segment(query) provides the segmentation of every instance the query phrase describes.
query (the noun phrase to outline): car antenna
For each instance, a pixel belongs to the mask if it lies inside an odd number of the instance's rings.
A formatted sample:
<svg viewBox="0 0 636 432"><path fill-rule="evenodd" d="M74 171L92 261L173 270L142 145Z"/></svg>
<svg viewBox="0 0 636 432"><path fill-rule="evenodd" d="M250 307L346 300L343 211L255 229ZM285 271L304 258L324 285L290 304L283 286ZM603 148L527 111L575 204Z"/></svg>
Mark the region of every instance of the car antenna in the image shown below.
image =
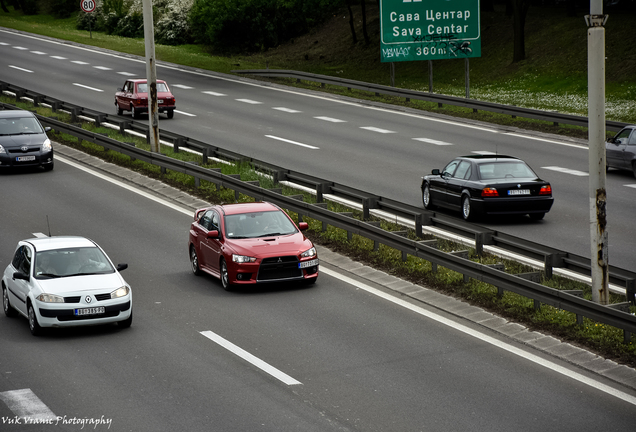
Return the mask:
<svg viewBox="0 0 636 432"><path fill-rule="evenodd" d="M47 224L48 230L48 234L50 238L51 236L50 226L49 222L48 215L46 215Z"/></svg>

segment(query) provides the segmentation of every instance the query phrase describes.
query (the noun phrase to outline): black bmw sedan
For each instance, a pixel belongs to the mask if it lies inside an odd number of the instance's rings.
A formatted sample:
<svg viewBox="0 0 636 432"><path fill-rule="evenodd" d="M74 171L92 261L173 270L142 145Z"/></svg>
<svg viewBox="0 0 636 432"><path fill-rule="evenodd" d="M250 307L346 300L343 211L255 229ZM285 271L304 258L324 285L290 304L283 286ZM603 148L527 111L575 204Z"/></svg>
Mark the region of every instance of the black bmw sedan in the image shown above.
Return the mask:
<svg viewBox="0 0 636 432"><path fill-rule="evenodd" d="M421 190L424 207L428 209L443 207L453 210L460 210L465 220L472 220L481 215L528 214L533 220L541 220L550 209L553 203L552 190L550 183L540 179L532 169L523 161L515 157L502 155L469 155L455 158L441 170L433 169L431 174L422 178Z"/></svg>

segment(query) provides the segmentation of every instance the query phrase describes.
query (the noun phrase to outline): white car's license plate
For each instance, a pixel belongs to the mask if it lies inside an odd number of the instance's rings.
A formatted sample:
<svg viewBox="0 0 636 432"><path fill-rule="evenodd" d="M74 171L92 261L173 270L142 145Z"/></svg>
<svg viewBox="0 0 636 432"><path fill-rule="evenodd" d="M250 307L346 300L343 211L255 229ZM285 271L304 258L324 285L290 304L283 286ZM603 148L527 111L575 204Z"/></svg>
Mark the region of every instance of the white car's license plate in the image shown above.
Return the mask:
<svg viewBox="0 0 636 432"><path fill-rule="evenodd" d="M29 161L33 161L35 160L35 156L23 156L19 157L16 157L16 161L18 162Z"/></svg>
<svg viewBox="0 0 636 432"><path fill-rule="evenodd" d="M299 268L306 268L314 266L316 266L319 264L319 260L317 259L315 259L313 260L301 262L299 264Z"/></svg>
<svg viewBox="0 0 636 432"><path fill-rule="evenodd" d="M528 189L518 189L516 190L510 190L508 191L508 195L530 195L530 190Z"/></svg>
<svg viewBox="0 0 636 432"><path fill-rule="evenodd" d="M95 307L89 308L75 309L74 311L76 316L89 315L94 315L101 314L105 313L105 307L101 306L103 307Z"/></svg>

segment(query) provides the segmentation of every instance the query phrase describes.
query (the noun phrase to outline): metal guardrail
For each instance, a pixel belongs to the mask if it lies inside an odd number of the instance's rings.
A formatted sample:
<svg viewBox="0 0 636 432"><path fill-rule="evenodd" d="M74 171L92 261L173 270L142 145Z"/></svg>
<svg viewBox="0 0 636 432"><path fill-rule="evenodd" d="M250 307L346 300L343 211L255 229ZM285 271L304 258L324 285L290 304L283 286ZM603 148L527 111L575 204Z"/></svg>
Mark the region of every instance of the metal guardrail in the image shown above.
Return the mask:
<svg viewBox="0 0 636 432"><path fill-rule="evenodd" d="M437 103L440 108L445 104L467 108L471 108L475 113L479 110L508 115L552 122L556 125L560 123L578 126L588 127L588 118L582 116L504 105L471 99L398 88L384 85L362 82L348 79L288 70L253 69L255 70L234 70L230 72L238 74L295 79L298 83L302 80L321 83L323 87L326 84L371 92L377 94L381 94L400 97L407 100L414 99ZM629 123L606 121L606 130L617 132Z"/></svg>
<svg viewBox="0 0 636 432"><path fill-rule="evenodd" d="M562 267L590 275L590 260L472 224L325 180L275 166L199 141L165 131L161 132L162 140L171 139L176 152L185 147L202 153L204 165L209 157L225 158L248 161L258 169L269 171L276 181L288 181L315 190L318 204L306 203L301 198L282 195L279 189L264 189L254 182L245 182L234 176L222 174L219 169L207 169L193 163L177 160L159 153L153 153L58 120L38 115L40 122L58 132L65 133L162 168L193 176L196 183L205 180L220 186L252 197L258 200L269 201L298 214L300 219L308 217L346 231L388 246L407 254L415 256L463 275L493 285L499 289L513 292L542 303L577 314L577 318L586 317L623 330L626 343L636 330L636 316L611 307L588 301L568 292L547 287L517 275L509 274L495 267L474 262L457 255L441 251L425 241L411 240L398 233L386 231L372 223L328 210L323 202L324 194L336 195L361 203L365 217L373 209L380 209L413 220L417 234L421 235L422 225L433 226L474 238L478 253L486 245L493 245L528 256L544 259L546 275L550 276L554 267ZM0 81L0 89L27 97L60 109L70 110L73 117L87 117L96 122L118 125L122 134L125 128L148 133L148 125L117 116L100 113L28 92L14 92L18 89ZM636 273L610 266L610 281L625 284L628 299L633 303ZM13 105L1 104L8 109L15 109Z"/></svg>

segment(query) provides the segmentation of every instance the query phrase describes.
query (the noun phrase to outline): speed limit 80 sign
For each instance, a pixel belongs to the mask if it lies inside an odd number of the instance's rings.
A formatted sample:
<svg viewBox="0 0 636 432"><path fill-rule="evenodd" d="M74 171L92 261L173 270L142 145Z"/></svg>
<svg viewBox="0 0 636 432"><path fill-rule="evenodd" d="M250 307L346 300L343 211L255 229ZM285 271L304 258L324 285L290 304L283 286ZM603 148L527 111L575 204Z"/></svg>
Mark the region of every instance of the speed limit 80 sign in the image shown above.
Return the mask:
<svg viewBox="0 0 636 432"><path fill-rule="evenodd" d="M89 13L94 11L96 7L96 2L93 0L81 0L80 3L81 9L85 12Z"/></svg>

